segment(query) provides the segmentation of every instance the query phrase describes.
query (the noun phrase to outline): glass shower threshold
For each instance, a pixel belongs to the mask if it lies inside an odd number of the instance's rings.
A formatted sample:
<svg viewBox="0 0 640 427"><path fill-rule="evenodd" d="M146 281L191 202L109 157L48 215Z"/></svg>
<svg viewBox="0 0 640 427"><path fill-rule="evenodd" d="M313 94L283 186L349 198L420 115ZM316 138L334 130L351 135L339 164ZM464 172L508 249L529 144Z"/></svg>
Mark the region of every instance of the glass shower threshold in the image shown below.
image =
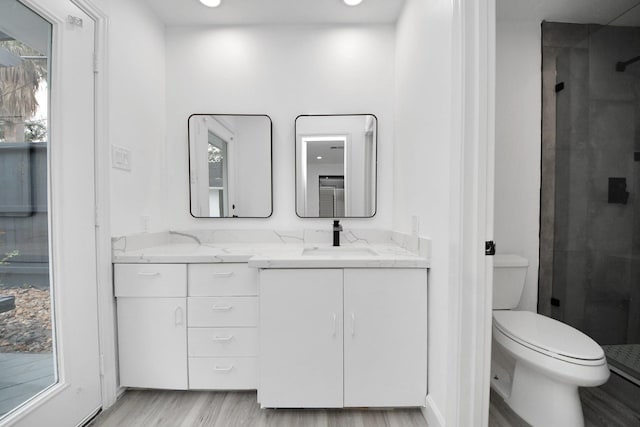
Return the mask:
<svg viewBox="0 0 640 427"><path fill-rule="evenodd" d="M640 344L624 344L620 345L604 345L603 347L611 370L621 376L639 386L640 386Z"/></svg>

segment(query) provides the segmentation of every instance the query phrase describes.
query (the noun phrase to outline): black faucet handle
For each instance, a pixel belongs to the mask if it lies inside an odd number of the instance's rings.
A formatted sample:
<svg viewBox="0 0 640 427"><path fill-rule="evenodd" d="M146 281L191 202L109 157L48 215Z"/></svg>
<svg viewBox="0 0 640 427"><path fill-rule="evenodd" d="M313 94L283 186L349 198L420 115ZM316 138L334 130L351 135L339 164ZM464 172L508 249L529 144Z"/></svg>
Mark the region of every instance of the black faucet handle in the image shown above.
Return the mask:
<svg viewBox="0 0 640 427"><path fill-rule="evenodd" d="M333 223L333 246L335 247L340 246L340 231L342 231L342 226L340 225L338 220L334 220Z"/></svg>

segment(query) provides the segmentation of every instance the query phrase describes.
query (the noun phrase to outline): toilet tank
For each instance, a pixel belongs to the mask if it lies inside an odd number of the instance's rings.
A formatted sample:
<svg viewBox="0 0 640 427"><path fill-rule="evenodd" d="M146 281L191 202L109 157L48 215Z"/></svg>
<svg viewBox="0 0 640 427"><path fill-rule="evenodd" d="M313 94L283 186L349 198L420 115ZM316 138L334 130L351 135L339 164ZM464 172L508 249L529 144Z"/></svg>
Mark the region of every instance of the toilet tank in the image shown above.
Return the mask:
<svg viewBox="0 0 640 427"><path fill-rule="evenodd" d="M518 305L524 288L526 274L528 267L528 260L517 255L497 254L494 258L493 293L493 309L513 309Z"/></svg>

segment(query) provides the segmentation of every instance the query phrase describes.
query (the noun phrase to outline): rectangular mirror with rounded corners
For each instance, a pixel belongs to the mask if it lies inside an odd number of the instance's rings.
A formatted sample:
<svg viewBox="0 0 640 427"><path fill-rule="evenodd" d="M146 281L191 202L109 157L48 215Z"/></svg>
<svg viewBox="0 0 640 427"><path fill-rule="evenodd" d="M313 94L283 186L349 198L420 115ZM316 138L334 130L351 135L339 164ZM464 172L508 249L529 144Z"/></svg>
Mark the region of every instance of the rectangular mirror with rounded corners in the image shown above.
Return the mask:
<svg viewBox="0 0 640 427"><path fill-rule="evenodd" d="M272 121L267 115L240 115L194 114L188 118L189 150L190 197L190 211L192 216L199 218L266 218L272 215Z"/></svg>
<svg viewBox="0 0 640 427"><path fill-rule="evenodd" d="M377 156L377 118L369 113L355 115L302 115L297 117L295 124L296 141L295 145L296 159L296 212L299 217L308 218L366 218L374 216L376 212Z"/></svg>

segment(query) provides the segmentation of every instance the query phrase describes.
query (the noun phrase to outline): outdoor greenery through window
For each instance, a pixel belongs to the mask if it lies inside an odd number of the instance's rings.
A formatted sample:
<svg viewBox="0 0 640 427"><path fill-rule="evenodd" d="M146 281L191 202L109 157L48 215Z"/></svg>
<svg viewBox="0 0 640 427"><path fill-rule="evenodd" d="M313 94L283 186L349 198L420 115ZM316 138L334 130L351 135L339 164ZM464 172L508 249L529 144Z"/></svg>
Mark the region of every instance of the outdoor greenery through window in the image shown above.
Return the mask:
<svg viewBox="0 0 640 427"><path fill-rule="evenodd" d="M48 190L48 131L49 77L51 25L17 1L3 1L0 17L0 416L11 411L56 382L54 359L49 268ZM17 22L31 22L33 26L18 25Z"/></svg>

